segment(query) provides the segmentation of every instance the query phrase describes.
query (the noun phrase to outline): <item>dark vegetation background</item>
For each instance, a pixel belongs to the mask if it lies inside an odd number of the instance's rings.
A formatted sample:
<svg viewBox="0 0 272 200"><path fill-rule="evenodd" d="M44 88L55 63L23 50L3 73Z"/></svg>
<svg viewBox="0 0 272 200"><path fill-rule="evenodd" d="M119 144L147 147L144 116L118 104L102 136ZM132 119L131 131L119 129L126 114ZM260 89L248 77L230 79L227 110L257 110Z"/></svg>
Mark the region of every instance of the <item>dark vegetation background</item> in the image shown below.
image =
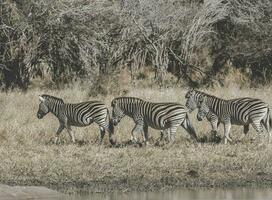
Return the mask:
<svg viewBox="0 0 272 200"><path fill-rule="evenodd" d="M134 84L139 80L151 80L150 83L164 87L170 84L180 84L192 86L212 86L216 84L222 86L234 81L241 85L250 86L269 84L272 78L272 0L266 0L125 0L0 0L0 86L5 90L19 87L24 90L28 89L35 79L46 82L46 87L61 87L74 81L87 82L94 91L102 92L124 84L123 80L128 79L127 84Z"/></svg>

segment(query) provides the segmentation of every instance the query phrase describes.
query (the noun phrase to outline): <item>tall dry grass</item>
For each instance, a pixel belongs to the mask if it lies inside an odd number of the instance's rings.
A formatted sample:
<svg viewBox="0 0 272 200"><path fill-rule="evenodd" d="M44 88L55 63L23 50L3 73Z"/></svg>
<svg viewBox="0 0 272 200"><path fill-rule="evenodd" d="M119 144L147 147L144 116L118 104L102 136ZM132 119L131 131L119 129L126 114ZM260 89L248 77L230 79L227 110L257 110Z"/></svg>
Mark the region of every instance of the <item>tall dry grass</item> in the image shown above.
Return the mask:
<svg viewBox="0 0 272 200"><path fill-rule="evenodd" d="M59 146L47 143L54 135L58 126L58 120L51 114L39 121L36 117L39 102L37 96L43 93L49 94L63 98L67 102L76 102L90 100L88 91L80 85L75 85L74 87L61 90L41 90L33 89L25 94L19 91L0 94L0 107L1 111L0 120L0 183L31 185L43 185L65 191L87 190L91 191L130 190L143 190L160 189L181 186L202 186L267 185L271 186L272 180L272 145L259 145L255 142L251 143L251 138L256 137L256 133L251 127L247 138L242 142L227 145L208 143L210 142L196 144L192 143L188 135L182 128L178 129L175 145L169 148L155 146L154 142L159 136L159 131L149 128L151 146L139 148L131 146L125 146L118 148L111 148L106 138L103 146L99 146L97 141L99 130L97 124L84 128L73 128L77 140L82 141L75 145L70 143L67 132L63 131L61 138L62 142ZM187 89L181 88L171 88L163 90L155 89L133 89L126 95L140 97L150 101L159 102L174 102L185 103L184 95ZM271 104L271 97L272 87L261 89L243 89L233 86L228 88L219 88L206 91L212 94L226 98L232 98L240 96L248 96L260 98ZM133 127L132 119L124 118L116 129L115 137L119 143L125 143L130 137L130 132ZM195 111L190 117L199 137L209 136L210 126L207 121L201 122L196 121ZM242 133L242 127L234 126L231 129L231 136L237 139ZM114 96L110 95L106 97L100 96L96 97L109 105ZM220 130L222 134L222 126ZM261 137L265 140L265 136Z"/></svg>

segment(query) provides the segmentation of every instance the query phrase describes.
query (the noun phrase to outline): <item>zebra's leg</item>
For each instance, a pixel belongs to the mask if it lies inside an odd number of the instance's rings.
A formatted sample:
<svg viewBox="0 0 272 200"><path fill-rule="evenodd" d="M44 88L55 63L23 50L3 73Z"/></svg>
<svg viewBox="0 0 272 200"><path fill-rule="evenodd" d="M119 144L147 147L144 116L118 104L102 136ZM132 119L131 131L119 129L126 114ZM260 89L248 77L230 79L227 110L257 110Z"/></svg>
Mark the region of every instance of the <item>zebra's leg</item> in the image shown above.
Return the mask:
<svg viewBox="0 0 272 200"><path fill-rule="evenodd" d="M227 144L227 141L232 142L232 140L229 136L230 128L231 128L231 124L232 123L228 122L224 124L224 143Z"/></svg>
<svg viewBox="0 0 272 200"><path fill-rule="evenodd" d="M249 131L249 124L245 125L244 126L244 130L243 131L244 135L243 133L239 139L239 141L242 141L245 137Z"/></svg>
<svg viewBox="0 0 272 200"><path fill-rule="evenodd" d="M169 129L164 129L162 132L161 138L162 138L163 143L164 145L167 140L169 143L170 139L170 129L168 128Z"/></svg>
<svg viewBox="0 0 272 200"><path fill-rule="evenodd" d="M176 130L177 132L177 127L175 126L173 127L171 127L168 132L168 137L170 144L173 144L175 140Z"/></svg>
<svg viewBox="0 0 272 200"><path fill-rule="evenodd" d="M156 141L156 144L161 145L162 142L164 144L165 141L168 133L167 130L169 129L163 129L165 130L161 130L160 133L160 139L159 137Z"/></svg>
<svg viewBox="0 0 272 200"><path fill-rule="evenodd" d="M149 145L148 138L149 140L148 135L148 126L146 123L143 128L144 137L143 137L145 145Z"/></svg>
<svg viewBox="0 0 272 200"><path fill-rule="evenodd" d="M171 130L167 129L163 129L165 130L161 130L160 133L160 141L166 141L166 140L168 137L169 131Z"/></svg>
<svg viewBox="0 0 272 200"><path fill-rule="evenodd" d="M257 131L258 135L259 140L262 132L263 132L263 128L261 123L259 122L261 121L253 121L251 124L253 128Z"/></svg>
<svg viewBox="0 0 272 200"><path fill-rule="evenodd" d="M171 140L171 135L170 128L164 130L164 134L167 135L163 138L166 138L164 140L166 141L167 139L168 144Z"/></svg>
<svg viewBox="0 0 272 200"><path fill-rule="evenodd" d="M100 130L100 135L99 144L101 145L103 141L103 139L105 135L105 128L104 128L100 126L99 128Z"/></svg>
<svg viewBox="0 0 272 200"><path fill-rule="evenodd" d="M187 115L186 117L182 123L181 124L182 127L188 132L190 136L194 141L198 141L198 140L195 130L190 121Z"/></svg>
<svg viewBox="0 0 272 200"><path fill-rule="evenodd" d="M131 140L133 143L137 143L138 142L138 138L135 136L137 135L143 131L143 125L139 124L136 124L131 133Z"/></svg>
<svg viewBox="0 0 272 200"><path fill-rule="evenodd" d="M262 119L261 122L266 130L268 134L268 144L270 144L270 142L272 134L271 129L272 121L271 117L269 113L270 112L268 109L268 112L265 117L265 118Z"/></svg>
<svg viewBox="0 0 272 200"><path fill-rule="evenodd" d="M160 133L160 140L161 142L164 138L164 130L161 130Z"/></svg>
<svg viewBox="0 0 272 200"><path fill-rule="evenodd" d="M112 137L114 133L114 127L112 119L109 119L109 120L108 124L109 122L108 127L106 130L108 131L109 135L109 141L111 144L112 145L116 144L116 141L114 141L113 137Z"/></svg>
<svg viewBox="0 0 272 200"><path fill-rule="evenodd" d="M113 139L112 137L114 133L114 127L112 119L107 119L105 120L98 121L96 122L99 126L100 132L99 144L102 144L103 140L104 137L106 132L108 132L109 136L109 141L111 145L114 145L116 143Z"/></svg>
<svg viewBox="0 0 272 200"><path fill-rule="evenodd" d="M72 143L75 143L75 139L74 134L71 128L71 126L68 126L67 129L69 135Z"/></svg>
<svg viewBox="0 0 272 200"><path fill-rule="evenodd" d="M270 144L272 133L270 127L270 125L268 125L268 127L266 129L268 133L268 144Z"/></svg>
<svg viewBox="0 0 272 200"><path fill-rule="evenodd" d="M271 130L270 129L268 132L268 143L269 145L271 140L272 134Z"/></svg>
<svg viewBox="0 0 272 200"><path fill-rule="evenodd" d="M62 124L61 123L56 133L56 135L54 139L54 144L58 144L57 143L59 140L59 136L63 129L64 129L64 125Z"/></svg>
<svg viewBox="0 0 272 200"><path fill-rule="evenodd" d="M212 133L212 138L216 138L218 135L218 128L220 123L217 117L213 117L215 118L211 118Z"/></svg>

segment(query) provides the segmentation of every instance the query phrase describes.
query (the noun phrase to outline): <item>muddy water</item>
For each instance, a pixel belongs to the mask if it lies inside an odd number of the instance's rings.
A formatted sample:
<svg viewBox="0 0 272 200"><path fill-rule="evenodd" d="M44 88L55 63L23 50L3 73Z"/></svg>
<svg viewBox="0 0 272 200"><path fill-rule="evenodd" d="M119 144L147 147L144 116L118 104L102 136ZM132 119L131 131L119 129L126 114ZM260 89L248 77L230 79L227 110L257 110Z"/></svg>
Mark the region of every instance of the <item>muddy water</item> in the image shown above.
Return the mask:
<svg viewBox="0 0 272 200"><path fill-rule="evenodd" d="M141 192L119 193L117 192L113 193L103 194L97 193L86 195L71 196L69 200L139 200L137 199L144 200L166 200L164 199L171 200L208 200L212 199L221 200L258 200L272 200L272 188L259 189L249 188L238 188L236 189L183 189L175 191L165 192Z"/></svg>
<svg viewBox="0 0 272 200"><path fill-rule="evenodd" d="M93 193L86 195L78 195L68 196L46 188L44 187L23 187L17 186L13 187L4 185L0 185L0 200L41 200L63 200L61 199L70 200L139 200L166 200L211 200L209 199L218 200L271 200L272 198L272 188L246 188L224 189L182 189L174 191L162 192L133 192L123 193L119 192L107 193Z"/></svg>
<svg viewBox="0 0 272 200"><path fill-rule="evenodd" d="M31 186L11 186L0 184L0 200L52 200L52 199L56 200L60 200L65 199L66 195L64 195L56 191L49 189L45 187Z"/></svg>

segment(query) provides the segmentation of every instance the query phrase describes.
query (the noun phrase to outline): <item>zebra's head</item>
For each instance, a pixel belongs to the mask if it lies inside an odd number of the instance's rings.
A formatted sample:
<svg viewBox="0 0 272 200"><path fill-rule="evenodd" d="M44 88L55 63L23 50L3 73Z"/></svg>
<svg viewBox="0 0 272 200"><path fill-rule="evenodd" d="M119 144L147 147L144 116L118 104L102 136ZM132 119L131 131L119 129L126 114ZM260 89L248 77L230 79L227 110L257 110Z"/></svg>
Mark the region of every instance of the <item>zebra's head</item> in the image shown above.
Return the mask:
<svg viewBox="0 0 272 200"><path fill-rule="evenodd" d="M41 119L48 113L52 110L52 106L54 106L54 104L59 103L64 103L63 100L52 96L46 95L40 95L39 97L40 105L39 103L39 108L37 114L37 118L40 119Z"/></svg>
<svg viewBox="0 0 272 200"><path fill-rule="evenodd" d="M207 106L206 101L207 97L205 96L200 96L199 99L200 106L199 106L197 115L197 119L200 121L202 121L206 116L209 111L209 107Z"/></svg>
<svg viewBox="0 0 272 200"><path fill-rule="evenodd" d="M111 102L112 110L112 121L115 127L118 124L125 115L124 111L121 107L121 106L120 102L116 99L115 99Z"/></svg>
<svg viewBox="0 0 272 200"><path fill-rule="evenodd" d="M189 112L191 112L197 108L196 95L196 91L193 89L192 89L188 91L185 96L186 100L186 104L185 105L189 110Z"/></svg>

